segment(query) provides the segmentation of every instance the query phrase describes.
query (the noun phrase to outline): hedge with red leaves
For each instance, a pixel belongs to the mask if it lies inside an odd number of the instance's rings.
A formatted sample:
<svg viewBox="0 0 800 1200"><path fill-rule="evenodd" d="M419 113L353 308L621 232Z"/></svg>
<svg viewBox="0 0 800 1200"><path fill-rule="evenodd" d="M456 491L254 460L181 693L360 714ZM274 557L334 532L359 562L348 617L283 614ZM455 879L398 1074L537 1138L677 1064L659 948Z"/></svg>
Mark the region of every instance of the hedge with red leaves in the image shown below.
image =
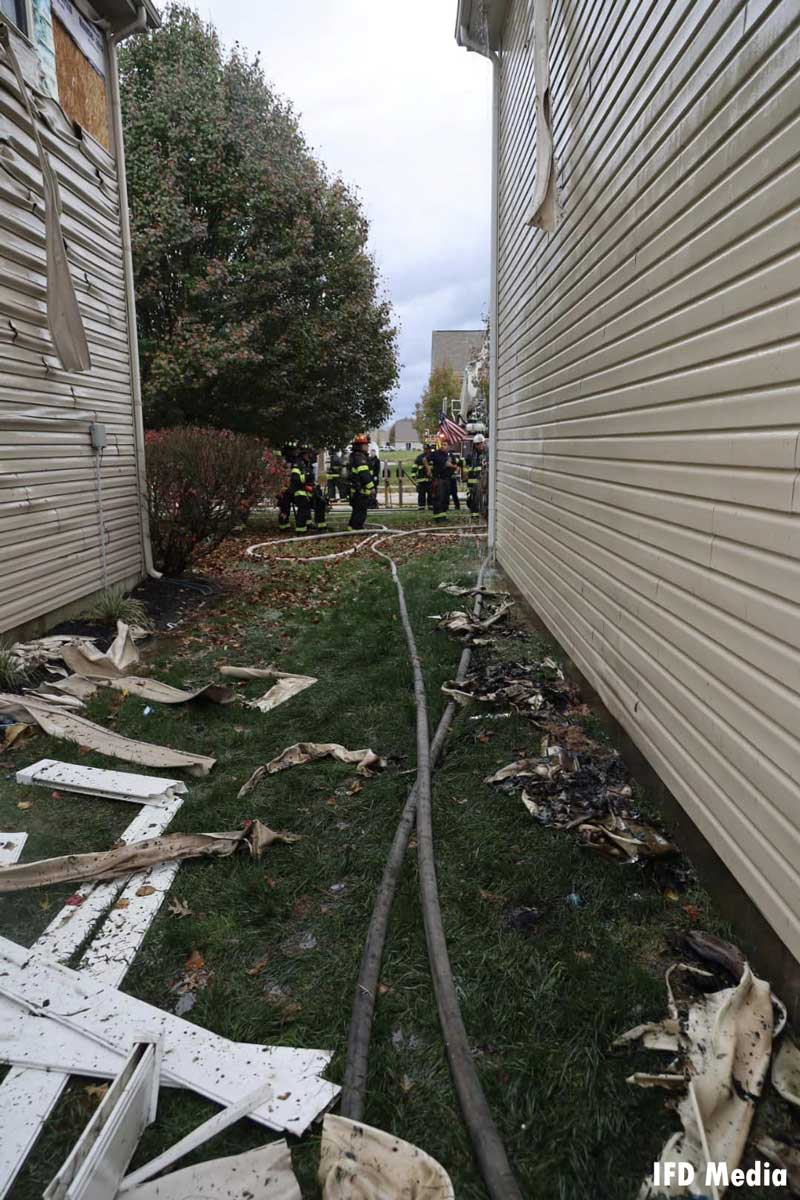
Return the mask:
<svg viewBox="0 0 800 1200"><path fill-rule="evenodd" d="M146 432L146 447L150 527L154 558L158 568L170 575L181 574L195 554L214 548L238 525L245 521L254 506L266 499L274 499L287 483L286 465L258 438L215 429L184 426L178 428Z"/></svg>

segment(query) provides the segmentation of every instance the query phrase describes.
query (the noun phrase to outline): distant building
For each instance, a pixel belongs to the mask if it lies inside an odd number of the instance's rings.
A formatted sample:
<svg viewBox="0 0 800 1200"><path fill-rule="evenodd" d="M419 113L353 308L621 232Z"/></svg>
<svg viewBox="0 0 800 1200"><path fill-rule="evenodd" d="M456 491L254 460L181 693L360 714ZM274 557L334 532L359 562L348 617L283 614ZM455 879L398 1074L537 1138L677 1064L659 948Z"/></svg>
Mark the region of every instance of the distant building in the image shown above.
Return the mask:
<svg viewBox="0 0 800 1200"><path fill-rule="evenodd" d="M392 425L388 432L388 443L396 449L401 450L413 450L422 448L421 437L413 420L409 418L399 420Z"/></svg>

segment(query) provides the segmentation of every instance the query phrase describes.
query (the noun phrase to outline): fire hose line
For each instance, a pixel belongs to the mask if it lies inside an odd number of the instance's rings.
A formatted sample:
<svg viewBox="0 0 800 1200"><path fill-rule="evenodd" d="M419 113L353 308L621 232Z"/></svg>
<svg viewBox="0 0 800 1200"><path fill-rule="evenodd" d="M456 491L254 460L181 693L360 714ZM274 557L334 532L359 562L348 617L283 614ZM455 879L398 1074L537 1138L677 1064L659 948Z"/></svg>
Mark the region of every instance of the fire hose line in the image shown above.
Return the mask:
<svg viewBox="0 0 800 1200"><path fill-rule="evenodd" d="M448 536L454 532L427 528L404 531L373 531L356 549L369 541L371 551L388 562L397 591L399 609L412 667L416 708L417 779L402 814L388 858L368 932L352 1014L342 1112L355 1120L362 1110L372 1017L389 912L407 843L416 818L421 902L430 968L444 1042L457 1095L482 1175L493 1200L523 1200L475 1068L456 993L441 914L434 857L431 806L431 771L440 754L455 708L451 701L430 743L426 692L421 663L396 562L380 546L401 537L419 535ZM466 647L459 663L458 678L463 680L470 661L470 651ZM486 534L483 525L460 528L461 535ZM249 548L249 555L268 545L278 544L274 541ZM478 586L482 584L488 558L479 571ZM474 610L479 615L481 596L477 595ZM316 560L298 557L299 562ZM309 540L301 537L289 541Z"/></svg>
<svg viewBox="0 0 800 1200"><path fill-rule="evenodd" d="M486 1185L493 1200L523 1200L476 1071L458 1001L449 958L440 907L434 855L431 810L431 778L432 750L430 744L426 693L420 659L407 608L404 590L394 560L378 547L385 537L372 545L373 551L388 562L397 591L400 614L412 665L417 716L417 811L416 815L420 893L431 974L443 1037L454 1084L473 1147Z"/></svg>
<svg viewBox="0 0 800 1200"><path fill-rule="evenodd" d="M329 554L316 556L282 555L272 554L264 556L258 554L259 551L278 545L284 546L299 543L306 543L358 535L366 530L348 530L312 535L303 535L275 539L250 546L245 552L246 556L271 561L307 563L332 560L353 555L366 546L372 543L379 534L381 540L424 535L428 536L451 537L486 536L486 525L467 525L447 529L427 527L404 530L392 530L381 524L380 526L366 526L367 535L354 547Z"/></svg>
<svg viewBox="0 0 800 1200"><path fill-rule="evenodd" d="M416 783L411 790L400 818L377 893L363 953L353 1004L340 1110L343 1116L353 1120L363 1121L365 1106L369 1051L373 1018L389 917L409 840L416 818L417 790ZM450 726L457 709L456 701L450 700L442 715L430 747L431 765L436 768ZM472 655L471 649L466 646L462 653L455 680L460 684L466 678ZM488 557L480 567L477 586L481 588L488 561ZM480 617L482 599L480 593L475 597L474 616Z"/></svg>

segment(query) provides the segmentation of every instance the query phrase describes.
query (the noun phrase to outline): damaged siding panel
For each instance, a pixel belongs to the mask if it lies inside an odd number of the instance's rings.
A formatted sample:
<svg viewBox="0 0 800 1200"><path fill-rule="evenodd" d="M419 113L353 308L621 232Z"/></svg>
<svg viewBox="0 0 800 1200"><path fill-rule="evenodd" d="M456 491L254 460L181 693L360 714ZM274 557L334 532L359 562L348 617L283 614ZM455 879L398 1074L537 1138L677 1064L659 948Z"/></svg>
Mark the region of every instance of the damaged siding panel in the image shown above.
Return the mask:
<svg viewBox="0 0 800 1200"><path fill-rule="evenodd" d="M35 147L11 71L0 61L0 426L0 546L7 562L0 588L0 633L85 597L103 586L96 481L96 460L90 445L89 426L93 420L106 424L108 439L101 470L109 584L131 580L143 573L125 289L118 198L113 159L93 141L79 138L68 120L51 102L39 101L41 136L59 181L68 254L92 358L92 368L85 374L63 371L51 343L46 316L46 256L41 175Z"/></svg>
<svg viewBox="0 0 800 1200"><path fill-rule="evenodd" d="M53 31L53 18L50 0L31 0L33 16L33 36L40 65L41 77L45 92L54 99L58 100L58 87L56 75L56 61Z"/></svg>
<svg viewBox="0 0 800 1200"><path fill-rule="evenodd" d="M535 180L534 93L526 0L513 0L503 41L500 132L497 552L500 562L545 620L796 957L800 957L800 825L796 781L800 774L800 368L800 166L800 21L795 3L701 2L554 2L550 68L556 147L564 198L563 223L551 237L525 228L525 218Z"/></svg>

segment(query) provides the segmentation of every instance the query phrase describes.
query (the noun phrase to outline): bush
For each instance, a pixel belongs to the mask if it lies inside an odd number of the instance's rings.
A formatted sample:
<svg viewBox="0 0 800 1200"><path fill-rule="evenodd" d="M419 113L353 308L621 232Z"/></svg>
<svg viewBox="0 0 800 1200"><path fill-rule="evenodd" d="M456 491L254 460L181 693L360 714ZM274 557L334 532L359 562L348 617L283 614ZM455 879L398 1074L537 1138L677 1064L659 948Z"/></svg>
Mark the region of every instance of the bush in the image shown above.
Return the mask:
<svg viewBox="0 0 800 1200"><path fill-rule="evenodd" d="M146 608L143 603L128 596L121 587L112 587L102 592L90 608L87 615L92 619L102 624L115 626L119 620L129 625L137 625L144 628L148 628L149 622Z"/></svg>
<svg viewBox="0 0 800 1200"><path fill-rule="evenodd" d="M7 689L15 689L27 681L29 673L27 667L14 655L13 644L5 640L0 642L0 690Z"/></svg>
<svg viewBox="0 0 800 1200"><path fill-rule="evenodd" d="M149 515L155 564L167 574L175 575L183 571L194 555L215 547L239 524L246 520L253 507L264 499L273 498L287 485L286 466L258 438L222 430L185 426L178 428L148 432L146 437Z"/></svg>

